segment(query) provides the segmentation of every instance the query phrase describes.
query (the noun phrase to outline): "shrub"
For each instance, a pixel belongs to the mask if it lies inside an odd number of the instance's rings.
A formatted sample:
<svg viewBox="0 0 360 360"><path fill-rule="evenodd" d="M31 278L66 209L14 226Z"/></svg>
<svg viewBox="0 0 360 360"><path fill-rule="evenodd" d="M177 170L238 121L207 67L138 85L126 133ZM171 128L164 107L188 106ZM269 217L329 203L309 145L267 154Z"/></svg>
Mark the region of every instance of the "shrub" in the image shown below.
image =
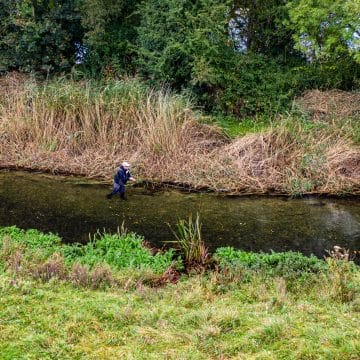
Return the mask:
<svg viewBox="0 0 360 360"><path fill-rule="evenodd" d="M91 268L99 264L105 263L117 270L127 268L150 268L157 273L163 273L172 263L174 251L170 250L152 255L151 250L143 246L144 238L134 233L127 233L125 234L103 234L99 239L95 236L92 241L85 245L67 245L62 247L62 253L68 262L78 261L82 264L86 264Z"/></svg>
<svg viewBox="0 0 360 360"><path fill-rule="evenodd" d="M317 273L326 271L327 267L326 263L312 255L313 256L305 256L297 252L283 252L277 253L273 252L269 254L263 253L246 252L241 250L236 250L230 246L217 249L214 255L215 260L218 261L221 267L240 267L251 270L264 272L269 275L276 276L291 277L301 275L308 273Z"/></svg>

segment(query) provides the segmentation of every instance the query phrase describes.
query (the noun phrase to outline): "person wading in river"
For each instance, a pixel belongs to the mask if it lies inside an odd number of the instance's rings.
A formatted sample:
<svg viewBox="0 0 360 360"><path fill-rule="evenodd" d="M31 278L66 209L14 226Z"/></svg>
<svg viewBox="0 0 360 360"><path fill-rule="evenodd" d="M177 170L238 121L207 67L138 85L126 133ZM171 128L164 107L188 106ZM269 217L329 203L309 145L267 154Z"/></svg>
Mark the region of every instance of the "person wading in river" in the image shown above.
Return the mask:
<svg viewBox="0 0 360 360"><path fill-rule="evenodd" d="M114 177L114 181L113 188L112 192L106 195L108 196L106 196L109 200L114 194L119 193L121 199L125 200L125 186L128 180L135 181L135 178L132 177L130 173L130 165L128 162L124 161L121 165L118 171Z"/></svg>

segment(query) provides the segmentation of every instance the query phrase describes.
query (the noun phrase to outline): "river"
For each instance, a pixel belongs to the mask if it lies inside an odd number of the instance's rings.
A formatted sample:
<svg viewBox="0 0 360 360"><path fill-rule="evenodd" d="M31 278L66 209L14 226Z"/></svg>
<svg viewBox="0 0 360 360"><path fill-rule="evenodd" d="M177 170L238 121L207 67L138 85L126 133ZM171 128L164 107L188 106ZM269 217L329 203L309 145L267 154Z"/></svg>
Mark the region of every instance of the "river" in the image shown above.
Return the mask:
<svg viewBox="0 0 360 360"><path fill-rule="evenodd" d="M127 229L139 233L156 246L162 246L166 241L175 239L170 228L174 228L178 219L186 219L191 214L195 217L198 212L202 223L203 237L205 242L210 249L222 246L229 246L250 251L299 251L307 255L314 254L321 257L325 254L325 250L337 245L356 250L360 250L360 198L342 199L312 197L300 199L291 199L283 197L227 197L223 195L204 193L187 193L175 191L154 191L144 188L127 187L128 201L121 201L117 196L110 200L105 198L111 187L110 185L77 177L65 177L23 172L0 171L0 226L15 225L25 229L34 228L44 231L58 233L65 242L86 242L97 230L101 231L114 232L123 222Z"/></svg>

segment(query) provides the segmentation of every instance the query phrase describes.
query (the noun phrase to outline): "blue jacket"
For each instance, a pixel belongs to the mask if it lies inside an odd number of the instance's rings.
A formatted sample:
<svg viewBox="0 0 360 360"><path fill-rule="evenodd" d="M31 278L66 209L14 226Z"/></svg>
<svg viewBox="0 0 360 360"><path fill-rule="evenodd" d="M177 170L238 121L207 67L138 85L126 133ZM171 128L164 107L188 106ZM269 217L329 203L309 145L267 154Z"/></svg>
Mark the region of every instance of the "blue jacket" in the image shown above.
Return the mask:
<svg viewBox="0 0 360 360"><path fill-rule="evenodd" d="M129 170L125 170L122 165L114 177L114 182L118 184L122 184L125 185L130 178L131 177L130 172Z"/></svg>

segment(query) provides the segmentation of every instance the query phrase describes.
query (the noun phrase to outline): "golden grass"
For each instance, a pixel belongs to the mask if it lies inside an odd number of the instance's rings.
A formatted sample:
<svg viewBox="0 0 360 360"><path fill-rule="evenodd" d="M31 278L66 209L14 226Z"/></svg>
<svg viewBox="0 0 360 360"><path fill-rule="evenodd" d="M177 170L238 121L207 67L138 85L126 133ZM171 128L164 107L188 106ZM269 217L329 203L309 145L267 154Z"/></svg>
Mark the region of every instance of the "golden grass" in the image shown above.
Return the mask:
<svg viewBox="0 0 360 360"><path fill-rule="evenodd" d="M323 128L309 129L295 118L284 119L262 133L248 135L231 141L223 135L219 128L202 123L200 113L193 110L192 102L184 96L172 94L165 90L156 91L147 89L136 79L128 79L100 85L89 82L75 82L68 80L37 84L18 74L13 74L0 79L0 166L5 167L15 166L57 172L71 173L111 179L116 168L123 158L133 163L136 176L145 180L164 181L190 185L195 188L205 187L219 191L224 190L237 193L262 193L273 192L290 194L359 192L360 149L351 143L349 124L329 123Z"/></svg>
<svg viewBox="0 0 360 360"><path fill-rule="evenodd" d="M284 126L280 126L262 134L252 134L239 139L226 146L222 152L225 163L230 161L237 166L238 176L242 180L242 184L252 191L259 190L263 192L273 189L278 192L304 193L316 190L320 192L340 192L348 187L354 189L360 184L359 172L360 162L360 152L346 140L321 133L314 137L314 133L306 133L298 126L294 133Z"/></svg>
<svg viewBox="0 0 360 360"><path fill-rule="evenodd" d="M358 117L360 112L360 93L353 93L345 91L335 90L325 91L315 90L311 90L305 92L302 96L297 99L297 103L301 106L302 109L309 112L315 121L328 121L336 117Z"/></svg>

